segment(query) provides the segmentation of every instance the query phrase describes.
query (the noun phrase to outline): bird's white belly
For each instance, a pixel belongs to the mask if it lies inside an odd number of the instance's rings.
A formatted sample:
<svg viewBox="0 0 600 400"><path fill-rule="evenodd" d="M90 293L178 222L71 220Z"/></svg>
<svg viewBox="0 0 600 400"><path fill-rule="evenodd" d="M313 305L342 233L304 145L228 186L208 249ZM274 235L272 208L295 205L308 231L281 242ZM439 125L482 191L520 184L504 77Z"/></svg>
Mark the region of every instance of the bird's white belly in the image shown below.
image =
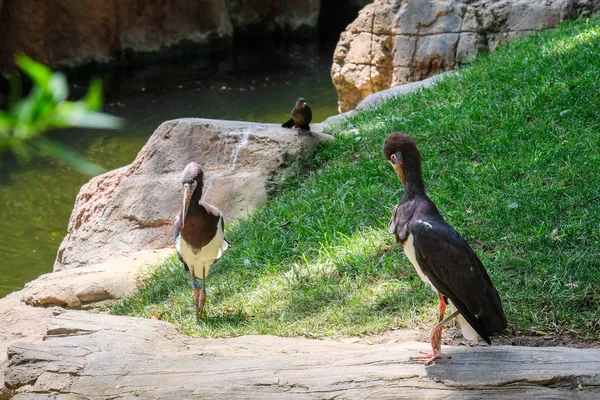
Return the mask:
<svg viewBox="0 0 600 400"><path fill-rule="evenodd" d="M437 293L437 289L433 286L427 276L424 274L419 265L416 258L416 254L414 246L414 236L410 233L403 245L404 250L405 254L410 261L414 267L416 271L422 280L426 283Z"/></svg>
<svg viewBox="0 0 600 400"><path fill-rule="evenodd" d="M208 275L210 268L215 261L221 257L223 253L227 248L228 244L224 239L224 235L220 223L215 236L215 237L204 247L198 251L196 251L190 246L179 236L176 243L176 248L181 257L185 262L193 275L202 279L203 268L205 270L205 274Z"/></svg>
<svg viewBox="0 0 600 400"><path fill-rule="evenodd" d="M478 342L479 334L475 330L466 320L460 312L456 318L458 321L464 338L476 343ZM456 310L455 306L452 303L450 299L448 299L448 304L452 313L454 313Z"/></svg>

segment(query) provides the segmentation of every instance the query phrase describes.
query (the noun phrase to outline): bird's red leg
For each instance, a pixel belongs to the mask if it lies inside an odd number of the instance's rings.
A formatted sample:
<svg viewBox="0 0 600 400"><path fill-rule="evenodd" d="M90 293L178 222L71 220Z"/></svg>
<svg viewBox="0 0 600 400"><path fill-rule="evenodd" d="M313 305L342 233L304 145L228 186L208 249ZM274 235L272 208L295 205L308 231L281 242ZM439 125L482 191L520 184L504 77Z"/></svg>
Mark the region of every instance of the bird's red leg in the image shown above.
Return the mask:
<svg viewBox="0 0 600 400"><path fill-rule="evenodd" d="M446 309L446 301L444 300L444 296L440 293L442 292L438 292L439 298L439 316L438 323L442 322L442 321L444 318L445 313Z"/></svg>
<svg viewBox="0 0 600 400"><path fill-rule="evenodd" d="M431 340L432 346L434 353L424 352L419 352L424 355L420 356L412 357L414 359L426 359L430 358L434 355L436 347L434 346L434 343L439 343L441 338L441 331L437 334L434 327L434 332L432 332ZM446 309L446 302L442 293L438 291L439 303L439 313L438 324L443 321ZM441 349L441 345L436 346Z"/></svg>
<svg viewBox="0 0 600 400"><path fill-rule="evenodd" d="M445 319L444 319L434 326L431 337L431 344L433 352L431 353L422 352L423 354L411 357L410 360L421 361L425 361L425 365L429 365L433 363L436 359L450 358L450 357L441 352L441 334L443 326L459 314L459 311L455 311L455 312Z"/></svg>
<svg viewBox="0 0 600 400"><path fill-rule="evenodd" d="M199 297L199 304L197 304L197 321L199 322L200 319L203 313L204 306L206 298L205 282L206 276L205 272L205 268L203 268L202 289L202 290Z"/></svg>

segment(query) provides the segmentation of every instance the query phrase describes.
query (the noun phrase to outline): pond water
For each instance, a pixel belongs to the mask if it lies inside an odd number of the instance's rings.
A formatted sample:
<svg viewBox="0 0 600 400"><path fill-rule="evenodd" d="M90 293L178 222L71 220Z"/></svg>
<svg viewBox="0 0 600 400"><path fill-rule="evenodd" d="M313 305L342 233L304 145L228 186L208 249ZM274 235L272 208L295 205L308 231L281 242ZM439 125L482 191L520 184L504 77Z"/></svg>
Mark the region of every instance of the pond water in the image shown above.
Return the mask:
<svg viewBox="0 0 600 400"><path fill-rule="evenodd" d="M95 131L75 130L63 131L52 135L55 139L71 146L108 170L129 164L156 128L163 121L176 118L191 117L282 123L287 119L296 99L301 96L306 98L313 111L313 121L318 122L337 113L337 96L330 78L333 44L289 45L263 44L241 48L217 56L181 56L174 60L155 62L118 68L102 73L106 92L105 111L125 118L128 125L121 131ZM58 247L66 233L69 218L78 190L89 179L64 166L47 160L35 160L26 167L21 166L8 155L3 155L0 165L0 297L23 287L25 283L44 273L51 272ZM81 85L73 84L73 92L84 92L87 79L82 72L69 74Z"/></svg>

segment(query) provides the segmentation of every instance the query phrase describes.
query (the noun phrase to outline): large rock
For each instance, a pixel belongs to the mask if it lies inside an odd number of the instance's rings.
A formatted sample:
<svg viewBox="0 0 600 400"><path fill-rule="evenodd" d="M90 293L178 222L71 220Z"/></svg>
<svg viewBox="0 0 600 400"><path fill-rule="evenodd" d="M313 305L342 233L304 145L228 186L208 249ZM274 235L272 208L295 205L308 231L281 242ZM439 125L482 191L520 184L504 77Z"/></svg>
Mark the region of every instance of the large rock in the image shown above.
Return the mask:
<svg viewBox="0 0 600 400"><path fill-rule="evenodd" d="M4 371L8 363L7 349L14 342L27 343L37 341L42 339L46 332L46 324L48 320L54 312L53 308L32 307L21 302L20 297L18 293L12 293L0 300L0 376L4 376ZM12 391L0 384L0 400L10 399Z"/></svg>
<svg viewBox="0 0 600 400"><path fill-rule="evenodd" d="M298 157L309 152L312 147L331 136L315 132L308 134L283 128L278 125L201 119L182 119L163 123L154 133L132 164L94 178L83 187L77 197L69 223L67 235L60 246L54 268L55 271L99 263L112 257L126 255L138 250L163 248L173 246L173 220L181 205L180 171L192 160L200 162L205 168L205 190L203 198L221 209L227 222L243 216L266 202L270 185L283 179ZM318 130L319 125L315 124L312 130Z"/></svg>
<svg viewBox="0 0 600 400"><path fill-rule="evenodd" d="M247 336L225 339L206 339L183 336L171 325L161 321L91 314L79 311L68 311L49 319L44 341L12 344L8 349L8 365L4 375L4 384L16 393L14 399L113 399L219 398L302 399L343 398L347 399L386 398L528 399L557 398L597 399L600 395L600 379L597 366L600 362L600 350L557 347L536 348L503 346L481 347L445 347L445 352L453 357L427 367L409 361L409 357L420 351L429 350L429 344L410 342L372 345L268 336Z"/></svg>
<svg viewBox="0 0 600 400"><path fill-rule="evenodd" d="M329 117L322 122L322 126L328 126L332 127L343 122L347 118L356 114L361 110L367 109L378 105L383 102L395 97L400 97L416 91L420 89L425 89L433 86L439 81L449 75L453 74L455 71L449 71L435 75L423 80L404 84L380 91L369 95L365 98L352 110Z"/></svg>
<svg viewBox="0 0 600 400"><path fill-rule="evenodd" d="M38 61L52 66L63 65L78 65L91 60L106 61L128 50L139 52L157 51L184 41L203 44L232 39L234 30L244 31L250 25L257 27L260 32L268 32L277 29L294 32L300 29L316 30L320 4L319 0L272 0L268 1L214 0L193 1L183 0L113 0L91 1L55 0L51 1L27 0L0 0L0 67L12 65L13 54L23 52Z"/></svg>
<svg viewBox="0 0 600 400"><path fill-rule="evenodd" d="M159 250L142 250L125 256L117 257L97 264L45 274L27 284L23 290L19 291L21 301L28 305L35 306L47 306L51 305L77 308L88 303L120 298L135 292L139 281L140 272L158 265L162 261L170 254L174 254L173 247Z"/></svg>
<svg viewBox="0 0 600 400"><path fill-rule="evenodd" d="M7 349L13 342L28 343L42 339L46 333L46 326L49 318L53 315L61 312L61 308L48 306L82 307L90 303L98 310L98 301L114 299L134 293L142 271L156 265L169 254L174 252L172 248L159 250L142 251L95 265L46 274L27 284L23 290L11 294L0 300L0 376L3 376L8 362ZM11 390L0 384L0 400L9 399L13 394Z"/></svg>
<svg viewBox="0 0 600 400"><path fill-rule="evenodd" d="M418 81L437 73L455 68L459 64L471 61L480 50L495 50L500 44L545 28L555 28L565 18L589 16L600 10L600 0L402 0L377 0L372 4L366 6L342 34L335 51L331 74L338 93L339 112L351 110L363 99L370 94L408 82Z"/></svg>

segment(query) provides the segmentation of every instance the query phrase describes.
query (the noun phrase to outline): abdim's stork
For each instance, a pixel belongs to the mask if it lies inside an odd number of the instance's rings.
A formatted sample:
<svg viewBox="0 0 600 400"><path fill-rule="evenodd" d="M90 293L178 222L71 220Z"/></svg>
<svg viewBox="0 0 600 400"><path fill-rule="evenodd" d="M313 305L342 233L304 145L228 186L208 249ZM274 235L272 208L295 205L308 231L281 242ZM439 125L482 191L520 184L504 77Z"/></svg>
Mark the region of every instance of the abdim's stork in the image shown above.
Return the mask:
<svg viewBox="0 0 600 400"><path fill-rule="evenodd" d="M205 280L213 263L217 261L228 247L228 243L224 237L224 223L222 213L218 208L200 200L202 195L203 183L203 173L199 164L192 162L187 165L182 174L181 182L184 190L182 210L177 216L175 220L174 236L177 252L181 261L190 272L192 277L196 307L196 317L198 322L202 315L206 297ZM198 276L202 278L202 289L201 293L197 280Z"/></svg>
<svg viewBox="0 0 600 400"><path fill-rule="evenodd" d="M433 329L431 339L433 353L412 358L425 360L427 366L435 360L447 357L441 351L441 333L443 325L453 318L458 317L464 337L476 341L479 335L490 345L490 335L505 330L507 323L499 296L479 258L459 233L452 228L439 213L436 207L426 194L422 175L420 154L414 141L407 134L393 133L387 137L384 146L385 158L390 161L404 187L404 193L399 204L395 206L389 226L390 232L395 234L398 243L402 243L406 255L423 281L429 284L439 297L439 322ZM445 310L448 303L453 312L448 318L444 319Z"/></svg>

